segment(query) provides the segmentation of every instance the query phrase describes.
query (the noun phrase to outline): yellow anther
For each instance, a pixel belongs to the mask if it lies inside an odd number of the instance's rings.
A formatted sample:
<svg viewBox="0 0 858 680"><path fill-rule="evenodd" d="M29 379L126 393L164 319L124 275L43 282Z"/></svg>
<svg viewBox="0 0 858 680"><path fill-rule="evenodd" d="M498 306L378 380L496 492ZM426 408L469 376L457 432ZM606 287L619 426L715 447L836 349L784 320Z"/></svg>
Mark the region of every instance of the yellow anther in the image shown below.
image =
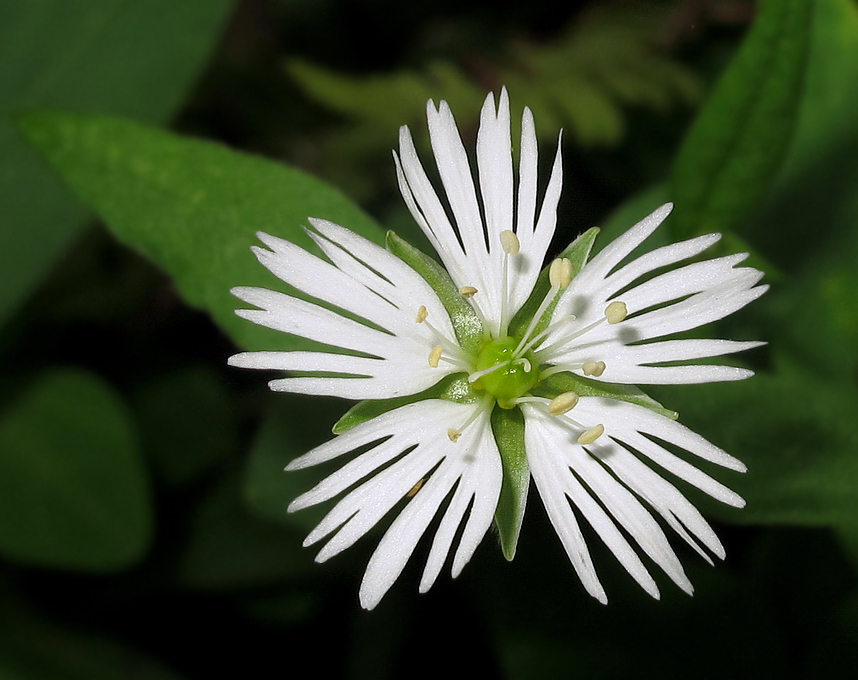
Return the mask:
<svg viewBox="0 0 858 680"><path fill-rule="evenodd" d="M421 488L424 483L425 479L421 479L407 492L406 497L410 498L414 497Z"/></svg>
<svg viewBox="0 0 858 680"><path fill-rule="evenodd" d="M447 431L447 435L451 442L457 442L461 436L462 432L454 428L449 428Z"/></svg>
<svg viewBox="0 0 858 680"><path fill-rule="evenodd" d="M520 250L520 242L516 234L509 230L505 230L500 233L500 238L503 249L508 254L514 256L518 254Z"/></svg>
<svg viewBox="0 0 858 680"><path fill-rule="evenodd" d="M582 368L584 375L588 376L599 377L603 374L606 368L605 362L601 361L595 361L589 360L584 363Z"/></svg>
<svg viewBox="0 0 858 680"><path fill-rule="evenodd" d="M464 286L459 289L459 294L464 297L467 298L473 297L478 291L475 287L469 286Z"/></svg>
<svg viewBox="0 0 858 680"><path fill-rule="evenodd" d="M430 353L428 359L429 365L433 368L437 368L439 364L441 358L442 352L442 345L437 345L439 346L434 347Z"/></svg>
<svg viewBox="0 0 858 680"><path fill-rule="evenodd" d="M605 310L605 317L610 324L616 324L622 322L627 317L628 313L627 306L622 301L615 301L610 303Z"/></svg>
<svg viewBox="0 0 858 680"><path fill-rule="evenodd" d="M574 392L565 392L554 398L548 406L548 410L551 415L558 416L566 413L576 406L579 400L579 395Z"/></svg>
<svg viewBox="0 0 858 680"><path fill-rule="evenodd" d="M586 445L593 443L604 433L605 429L602 424L599 424L587 430L579 436L577 440L579 444Z"/></svg>
<svg viewBox="0 0 858 680"><path fill-rule="evenodd" d="M418 310L416 318L416 323L423 323L428 316L428 312L427 308L423 305L421 305Z"/></svg>
<svg viewBox="0 0 858 680"><path fill-rule="evenodd" d="M558 258L552 261L549 270L549 281L551 286L556 288L565 289L570 283L572 279L572 268L571 261L566 258Z"/></svg>

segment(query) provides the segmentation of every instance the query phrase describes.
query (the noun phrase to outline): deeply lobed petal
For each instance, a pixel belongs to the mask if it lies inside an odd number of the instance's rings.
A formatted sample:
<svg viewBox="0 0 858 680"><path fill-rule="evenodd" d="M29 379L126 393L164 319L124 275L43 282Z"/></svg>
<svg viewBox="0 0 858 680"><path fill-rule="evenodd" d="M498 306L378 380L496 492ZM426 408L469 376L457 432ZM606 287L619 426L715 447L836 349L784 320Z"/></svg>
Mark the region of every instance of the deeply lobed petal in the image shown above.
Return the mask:
<svg viewBox="0 0 858 680"><path fill-rule="evenodd" d="M248 368L311 372L322 375L283 378L270 382L274 390L325 395L336 395L354 399L385 398L416 393L436 383L442 377L461 368L461 353L455 343L446 341L455 337L446 309L426 281L398 258L363 238L330 222L312 219L316 232L310 233L331 262L327 262L285 240L261 233L260 238L268 248L253 249L261 263L281 280L317 300L354 317L281 293L258 288L238 287L232 293L260 309L237 310L237 315L265 326L364 356L325 352L246 352L230 358L230 365ZM428 359L433 348L443 343L446 358L433 368ZM425 306L432 325L415 321L419 306Z"/></svg>
<svg viewBox="0 0 858 680"><path fill-rule="evenodd" d="M488 96L482 110L477 145L477 164L480 192L478 196L468 159L452 114L445 101L437 109L430 101L427 110L433 153L451 214L447 214L420 162L407 127L401 130L399 155L395 156L400 189L411 212L437 251L458 287L475 287L478 292L471 301L493 333L502 332L515 310L526 301L540 271L556 225L556 212L562 180L561 158L559 145L552 173L537 219L537 148L532 116L528 109L523 115L517 206L513 206L514 186L508 95L503 89L496 107L492 94ZM505 261L505 254L500 245L500 233L506 230L516 231L522 246L521 255L509 266Z"/></svg>
<svg viewBox="0 0 858 680"><path fill-rule="evenodd" d="M685 541L708 560L707 549L720 558L724 556L723 546L697 510L674 486L641 460L641 455L727 504L742 506L742 500L736 494L645 436L655 431L668 442L709 460L740 469L742 465L682 426L641 406L609 399L582 397L569 416L554 417L529 404L524 406L528 464L550 519L587 591L602 602L606 602L606 596L597 576L576 517L582 515L626 569L647 592L658 598L658 590L646 567L626 539L624 533L680 587L690 593L692 589L675 553L653 515L653 511ZM582 445L576 440L583 430L597 423L607 423L608 430L593 443Z"/></svg>
<svg viewBox="0 0 858 680"><path fill-rule="evenodd" d="M385 533L370 560L361 587L360 597L363 607L372 609L396 580L431 521L441 512L441 521L435 533L420 588L424 592L431 587L451 551L454 539L464 523L461 536L454 552L452 570L454 578L470 558L490 525L500 492L502 472L499 452L492 436L489 419L490 411L484 404L461 404L439 400L427 400L396 409L358 426L292 462L288 470L316 464L370 445L368 449L290 504L290 512L326 501L348 491L305 540L306 546L332 534L316 559L321 562L349 547L398 506L406 503ZM452 423L460 424L471 421L456 442L447 435Z"/></svg>
<svg viewBox="0 0 858 680"><path fill-rule="evenodd" d="M636 283L641 278L697 255L720 238L712 234L661 247L622 266L621 262L659 226L672 207L667 203L604 249L586 265L561 296L552 316L553 327L536 351L540 361L581 374L585 362L605 362L606 368L597 378L608 383L653 384L695 383L743 379L752 375L752 371L728 366L701 365L665 366L658 364L719 356L753 348L763 343L698 340L645 342L693 329L728 316L763 294L769 287L757 285L763 273L749 267L736 267L748 254L740 254L687 264ZM612 324L605 321L605 309L615 300L625 303L628 315L624 321Z"/></svg>

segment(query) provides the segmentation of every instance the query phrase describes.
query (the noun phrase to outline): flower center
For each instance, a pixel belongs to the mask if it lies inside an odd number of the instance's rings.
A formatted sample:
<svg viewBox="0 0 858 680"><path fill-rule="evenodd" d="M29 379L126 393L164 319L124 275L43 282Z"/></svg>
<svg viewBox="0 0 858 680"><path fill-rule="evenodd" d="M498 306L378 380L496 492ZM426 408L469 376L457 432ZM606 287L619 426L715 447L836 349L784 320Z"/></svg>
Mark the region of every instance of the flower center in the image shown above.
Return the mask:
<svg viewBox="0 0 858 680"><path fill-rule="evenodd" d="M500 407L509 409L515 407L515 400L525 394L536 385L539 379L539 365L529 352L521 354L515 353L521 341L508 335L491 340L480 352L475 363L475 372L471 377L478 376L472 383L475 388L484 390L496 398Z"/></svg>

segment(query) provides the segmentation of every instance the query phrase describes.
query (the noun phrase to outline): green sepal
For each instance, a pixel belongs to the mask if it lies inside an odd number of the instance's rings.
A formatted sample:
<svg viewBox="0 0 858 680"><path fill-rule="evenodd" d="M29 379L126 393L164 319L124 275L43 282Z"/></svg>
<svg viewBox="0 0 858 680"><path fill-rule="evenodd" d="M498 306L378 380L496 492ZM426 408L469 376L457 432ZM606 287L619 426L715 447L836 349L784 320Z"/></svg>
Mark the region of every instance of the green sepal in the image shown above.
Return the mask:
<svg viewBox="0 0 858 680"><path fill-rule="evenodd" d="M508 334L514 337L521 337L525 332L533 316L537 311L550 289L549 274L550 263L541 272L528 299L514 316L509 325ZM600 230L598 227L593 227L576 238L558 257L569 259L572 267L572 274L573 278L579 273L586 263L595 240ZM560 295L558 294L539 320L533 334L537 334L547 327Z"/></svg>
<svg viewBox="0 0 858 680"><path fill-rule="evenodd" d="M531 392L535 395L551 399L565 392L574 392L580 396L595 397L601 397L628 402L642 406L673 420L678 419L678 412L666 408L634 385L618 384L602 382L579 376L569 372L562 372L550 376L545 379Z"/></svg>
<svg viewBox="0 0 858 680"><path fill-rule="evenodd" d="M509 562L514 558L525 509L530 480L530 472L527 462L524 438L524 416L519 408L509 409L494 408L491 418L492 429L501 457L503 472L503 480L499 499L494 518L504 556Z"/></svg>
<svg viewBox="0 0 858 680"><path fill-rule="evenodd" d="M481 320L472 307L461 294L445 269L436 261L408 243L392 231L387 231L386 247L393 254L402 260L424 278L437 294L448 313L460 346L467 352L474 354L479 351L484 332Z"/></svg>
<svg viewBox="0 0 858 680"><path fill-rule="evenodd" d="M481 399L480 395L472 388L463 373L444 378L428 389L418 393L389 399L373 400L366 400L359 402L350 408L334 425L332 429L333 433L339 435L356 426L394 409L416 402L429 399L443 399L459 403L473 403Z"/></svg>

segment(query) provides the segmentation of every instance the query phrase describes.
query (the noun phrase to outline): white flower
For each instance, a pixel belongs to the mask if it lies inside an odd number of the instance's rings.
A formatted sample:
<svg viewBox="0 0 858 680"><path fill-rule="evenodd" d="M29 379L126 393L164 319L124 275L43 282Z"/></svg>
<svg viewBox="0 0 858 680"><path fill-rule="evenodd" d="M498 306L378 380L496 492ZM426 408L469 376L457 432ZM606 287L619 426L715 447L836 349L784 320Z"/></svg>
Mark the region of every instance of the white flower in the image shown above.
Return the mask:
<svg viewBox="0 0 858 680"><path fill-rule="evenodd" d="M503 90L497 109L490 95L483 108L477 144L478 191L452 115L446 103L428 105L429 132L449 211L445 208L419 162L408 128L402 127L396 167L404 200L449 272L393 236L384 249L333 223L312 218L310 233L329 263L286 241L262 233L256 255L270 271L320 304L261 288L235 288L234 294L254 307L236 313L256 323L322 343L334 351L245 352L230 358L231 365L298 373L271 381L271 389L364 400L337 424L337 437L291 462L287 470L303 468L359 451L348 463L290 504L290 512L339 497L334 507L306 539L305 546L327 538L316 560L323 561L349 547L388 515L394 516L369 562L359 594L363 607L373 608L398 577L430 523L441 513L420 585L421 593L429 589L452 551L452 576L461 572L495 518L507 557L513 556L531 475L558 535L588 593L607 602L578 523L583 517L645 591L658 598L658 589L638 551L660 567L682 590L693 591L662 527L670 527L705 558L725 556L721 544L695 507L655 470L662 469L729 505L742 507L742 498L669 450L663 443L733 470L744 471L741 463L675 421L672 414L630 385L692 383L743 379L752 373L742 368L687 362L745 350L761 343L666 338L727 316L764 293L758 270L737 266L745 254L693 262L662 273L663 269L695 257L719 238L711 234L660 248L624 264L630 253L660 225L672 208L664 205L584 264L597 229L586 233L540 275L555 228L562 173L559 147L542 201L537 196L537 144L531 113L524 109L518 178L514 177L507 93Z"/></svg>

